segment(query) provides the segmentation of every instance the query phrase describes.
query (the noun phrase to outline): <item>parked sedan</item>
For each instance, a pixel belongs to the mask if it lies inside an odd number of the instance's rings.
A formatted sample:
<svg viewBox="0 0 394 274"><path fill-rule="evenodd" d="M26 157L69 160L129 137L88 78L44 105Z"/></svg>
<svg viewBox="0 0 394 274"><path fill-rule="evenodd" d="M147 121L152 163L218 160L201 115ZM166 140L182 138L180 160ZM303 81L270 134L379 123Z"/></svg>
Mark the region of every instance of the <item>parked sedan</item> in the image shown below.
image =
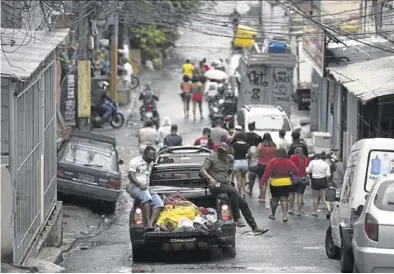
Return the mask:
<svg viewBox="0 0 394 274"><path fill-rule="evenodd" d="M360 217L354 226L354 234L352 242L354 257L354 272L376 273L394 273L394 175L383 176L378 180L369 195L362 213Z"/></svg>
<svg viewBox="0 0 394 274"><path fill-rule="evenodd" d="M69 195L75 195L90 200L97 201L104 204L103 211L110 213L114 212L116 208L116 203L120 193L121 181L121 175L119 169L119 165L124 163L119 157L116 147L116 139L105 136L88 133L73 133L70 139L62 144L58 152L58 167L57 176L58 192Z"/></svg>

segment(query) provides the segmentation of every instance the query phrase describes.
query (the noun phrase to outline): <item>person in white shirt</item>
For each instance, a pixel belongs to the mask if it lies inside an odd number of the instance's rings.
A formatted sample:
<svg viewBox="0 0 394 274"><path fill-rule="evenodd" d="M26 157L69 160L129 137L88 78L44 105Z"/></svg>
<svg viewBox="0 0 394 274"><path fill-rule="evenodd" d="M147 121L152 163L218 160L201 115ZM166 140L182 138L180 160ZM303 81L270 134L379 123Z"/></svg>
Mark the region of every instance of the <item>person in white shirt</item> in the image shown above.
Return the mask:
<svg viewBox="0 0 394 274"><path fill-rule="evenodd" d="M290 146L290 142L289 141L285 139L286 131L284 130L280 130L279 132L279 136L278 140L276 140L277 149L283 148L284 149L285 149L287 153Z"/></svg>
<svg viewBox="0 0 394 274"><path fill-rule="evenodd" d="M164 205L160 197L154 192L149 188L149 178L153 162L156 156L156 149L152 146L147 146L144 150L142 156L136 157L131 160L129 164L128 179L129 177L130 182L126 189L127 193L135 200L139 200L144 220L144 228L147 230L152 230L155 228L153 226L159 216L162 209Z"/></svg>
<svg viewBox="0 0 394 274"><path fill-rule="evenodd" d="M319 158L311 161L306 169L306 173L311 174L311 181L312 181L311 185L313 196L313 208L314 212L311 214L316 217L318 216L318 204L320 198L325 202L328 210L330 211L330 203L325 201L325 194L328 187L328 180L331 175L330 167L325 161L327 157L325 152L320 154Z"/></svg>
<svg viewBox="0 0 394 274"><path fill-rule="evenodd" d="M148 145L155 147L157 143L158 139L158 135L157 131L153 126L153 122L151 121L147 121L144 127L140 129L139 134L139 151L141 155L142 155L145 149Z"/></svg>
<svg viewBox="0 0 394 274"><path fill-rule="evenodd" d="M165 137L171 133L171 126L172 124L170 118L166 117L163 119L163 123L161 126L158 130L158 140L159 148L162 148L164 145L164 141Z"/></svg>

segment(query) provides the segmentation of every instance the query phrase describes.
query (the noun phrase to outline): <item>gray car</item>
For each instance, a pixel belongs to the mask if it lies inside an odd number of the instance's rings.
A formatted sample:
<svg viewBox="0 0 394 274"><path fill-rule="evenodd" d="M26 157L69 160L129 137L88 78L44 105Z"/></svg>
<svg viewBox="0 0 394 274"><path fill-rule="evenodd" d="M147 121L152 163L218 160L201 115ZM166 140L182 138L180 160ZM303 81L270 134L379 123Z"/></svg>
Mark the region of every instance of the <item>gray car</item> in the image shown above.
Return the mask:
<svg viewBox="0 0 394 274"><path fill-rule="evenodd" d="M58 169L57 176L58 192L68 195L73 195L99 202L103 205L103 211L110 213L115 211L118 197L120 193L121 183L121 174L119 170L119 164L123 164L123 160L119 158L116 148L116 144L115 139L105 136L88 133L73 133L70 139L63 143L58 151Z"/></svg>
<svg viewBox="0 0 394 274"><path fill-rule="evenodd" d="M354 226L354 234L352 242L355 263L354 264L354 272L371 273L394 273L394 174L381 177L376 183L369 195L362 213L359 219Z"/></svg>

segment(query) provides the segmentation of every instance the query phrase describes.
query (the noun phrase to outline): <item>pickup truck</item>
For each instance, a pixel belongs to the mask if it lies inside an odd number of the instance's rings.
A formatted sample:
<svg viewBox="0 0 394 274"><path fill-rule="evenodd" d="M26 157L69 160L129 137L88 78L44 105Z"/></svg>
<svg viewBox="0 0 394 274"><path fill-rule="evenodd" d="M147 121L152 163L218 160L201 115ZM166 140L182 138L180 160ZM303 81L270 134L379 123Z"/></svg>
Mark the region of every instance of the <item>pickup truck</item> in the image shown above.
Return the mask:
<svg viewBox="0 0 394 274"><path fill-rule="evenodd" d="M227 195L221 195L215 198L210 194L207 183L204 179L200 177L199 171L204 160L210 153L210 149L199 147L172 147L161 150L152 170L150 177L150 185L151 189L161 196L179 192L187 199L199 207L214 208L217 210L217 215L222 224L218 230L207 234L198 231L186 232L174 232L152 231L146 232L143 227L143 218L138 199L134 201L129 218L129 229L132 246L133 261L136 262L145 260L149 250L153 250L161 249L166 252L204 249L214 246L219 247L226 254L233 259L236 255L235 242L236 227L232 215L229 201Z"/></svg>

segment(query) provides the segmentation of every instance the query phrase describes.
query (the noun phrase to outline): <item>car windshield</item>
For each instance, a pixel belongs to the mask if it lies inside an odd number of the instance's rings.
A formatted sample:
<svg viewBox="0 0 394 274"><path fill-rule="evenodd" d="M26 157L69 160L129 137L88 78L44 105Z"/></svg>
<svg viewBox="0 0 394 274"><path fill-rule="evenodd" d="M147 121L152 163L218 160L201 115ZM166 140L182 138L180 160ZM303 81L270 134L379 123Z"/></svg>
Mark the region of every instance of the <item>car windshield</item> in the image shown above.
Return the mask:
<svg viewBox="0 0 394 274"><path fill-rule="evenodd" d="M254 114L249 117L249 123L251 122L255 122L256 130L259 131L281 131L279 130L291 131L290 125L288 120L286 116L284 115L260 115Z"/></svg>
<svg viewBox="0 0 394 274"><path fill-rule="evenodd" d="M88 167L94 167L110 171L115 170L115 154L110 150L103 148L92 146L88 144L77 144L69 143L67 147L63 157L63 161L65 162Z"/></svg>
<svg viewBox="0 0 394 274"><path fill-rule="evenodd" d="M378 190L375 197L374 202L375 206L380 209L386 211L394 211L394 181L389 181L391 182L386 182L381 185Z"/></svg>
<svg viewBox="0 0 394 274"><path fill-rule="evenodd" d="M159 156L157 163L160 164L187 164L191 163L194 164L199 164L203 162L208 155L196 154L180 154L176 155L163 155Z"/></svg>

